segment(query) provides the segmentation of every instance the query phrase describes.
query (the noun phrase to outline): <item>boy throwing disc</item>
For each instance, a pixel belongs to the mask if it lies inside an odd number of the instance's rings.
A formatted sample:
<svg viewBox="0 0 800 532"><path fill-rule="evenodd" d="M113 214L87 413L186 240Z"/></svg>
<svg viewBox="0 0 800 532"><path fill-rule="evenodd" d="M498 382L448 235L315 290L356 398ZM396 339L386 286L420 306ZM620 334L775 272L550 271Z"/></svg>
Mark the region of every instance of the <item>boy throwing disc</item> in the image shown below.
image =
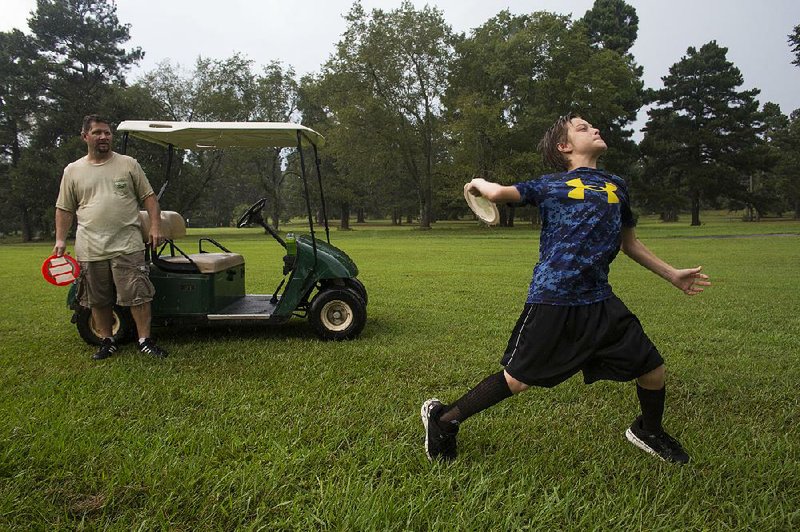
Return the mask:
<svg viewBox="0 0 800 532"><path fill-rule="evenodd" d="M619 177L597 169L597 160L608 149L598 130L575 113L560 117L538 144L546 162L561 171L507 187L476 177L465 189L492 202L519 202L538 205L543 223L540 244L540 258L535 267L525 306L514 328L501 361L504 369L484 379L459 399L447 405L434 398L423 402L421 414L425 432L425 451L430 460L453 460L457 454L456 437L461 424L468 418L532 386L553 387L581 371L586 384L600 380L635 381L641 412L626 432L627 439L637 447L668 462L688 463L689 457L680 444L661 427L665 401L665 366L661 355L642 329L638 319L613 293L608 281L609 266L620 250L691 297L711 285L701 267L677 269L657 257L636 238L626 182Z"/></svg>

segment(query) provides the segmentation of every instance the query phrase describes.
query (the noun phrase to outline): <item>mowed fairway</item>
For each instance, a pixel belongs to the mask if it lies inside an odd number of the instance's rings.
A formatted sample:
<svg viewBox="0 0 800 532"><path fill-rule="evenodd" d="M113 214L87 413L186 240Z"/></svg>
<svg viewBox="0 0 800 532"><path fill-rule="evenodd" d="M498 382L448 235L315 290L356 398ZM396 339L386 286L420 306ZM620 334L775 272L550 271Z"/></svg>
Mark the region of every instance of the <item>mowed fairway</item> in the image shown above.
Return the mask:
<svg viewBox="0 0 800 532"><path fill-rule="evenodd" d="M320 343L302 319L281 328L155 330L159 340L172 354L166 361L151 359L126 346L117 356L100 363L89 360L93 350L79 339L65 304L67 289L46 285L38 271L53 243L1 245L0 282L0 529L158 529L509 530L513 529L624 530L728 529L793 530L800 525L800 222L745 224L720 217L699 228L642 220L638 236L658 255L677 266L703 265L715 286L691 299L622 255L612 266L612 284L665 356L669 371L666 425L693 457L686 468L661 463L628 443L623 433L638 412L633 384L602 382L586 387L579 376L552 390L533 389L465 422L459 438L460 457L453 465L430 464L423 453L419 405L431 395L450 402L498 367L498 361L523 302L538 248L538 232L523 223L515 229L481 229L474 223L439 223L432 231L366 226L331 234L333 242L354 257L369 292L368 324L358 341ZM213 236L247 258L249 293L270 293L280 280L281 249L256 230L214 230ZM795 236L696 237L786 232ZM192 229L194 238L210 232Z"/></svg>

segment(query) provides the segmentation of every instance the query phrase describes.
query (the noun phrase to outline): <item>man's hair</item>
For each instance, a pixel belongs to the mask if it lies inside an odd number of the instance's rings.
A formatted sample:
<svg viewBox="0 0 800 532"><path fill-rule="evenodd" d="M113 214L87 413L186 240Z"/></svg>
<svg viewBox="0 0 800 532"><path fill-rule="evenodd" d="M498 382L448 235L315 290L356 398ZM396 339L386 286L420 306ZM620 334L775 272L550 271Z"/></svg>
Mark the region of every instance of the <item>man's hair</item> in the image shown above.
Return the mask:
<svg viewBox="0 0 800 532"><path fill-rule="evenodd" d="M90 129L93 122L108 124L110 127L111 122L103 116L96 114L90 114L83 117L81 133L88 133Z"/></svg>
<svg viewBox="0 0 800 532"><path fill-rule="evenodd" d="M545 162L552 167L564 171L568 170L568 160L558 148L558 144L566 143L568 139L567 136L569 125L573 118L581 118L577 113L571 112L558 118L554 124L549 128L540 141L538 145L538 149L542 155Z"/></svg>

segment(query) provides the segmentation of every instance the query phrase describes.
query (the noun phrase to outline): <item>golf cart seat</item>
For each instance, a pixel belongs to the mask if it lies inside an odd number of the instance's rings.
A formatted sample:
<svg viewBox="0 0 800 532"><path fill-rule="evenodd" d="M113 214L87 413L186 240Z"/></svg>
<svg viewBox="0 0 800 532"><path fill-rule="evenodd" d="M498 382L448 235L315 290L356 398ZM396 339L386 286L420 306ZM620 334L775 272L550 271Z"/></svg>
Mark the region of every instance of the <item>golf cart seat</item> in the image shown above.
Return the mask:
<svg viewBox="0 0 800 532"><path fill-rule="evenodd" d="M162 235L167 239L172 240L186 236L186 227L182 216L178 213L174 211L161 211L161 222L160 226ZM148 241L149 237L150 221L148 211L139 211L139 223L142 236L144 242Z"/></svg>
<svg viewBox="0 0 800 532"><path fill-rule="evenodd" d="M225 271L244 264L244 259L242 255L226 251L218 253L203 252L191 254L184 254L181 250L179 255L161 255L153 253L152 260L159 267L166 270L176 272L213 274ZM175 211L161 211L161 232L163 237L171 241L175 239L186 235L186 227L183 217ZM149 239L150 220L147 211L139 211L139 219L141 232L144 242ZM173 244L171 249L178 248Z"/></svg>

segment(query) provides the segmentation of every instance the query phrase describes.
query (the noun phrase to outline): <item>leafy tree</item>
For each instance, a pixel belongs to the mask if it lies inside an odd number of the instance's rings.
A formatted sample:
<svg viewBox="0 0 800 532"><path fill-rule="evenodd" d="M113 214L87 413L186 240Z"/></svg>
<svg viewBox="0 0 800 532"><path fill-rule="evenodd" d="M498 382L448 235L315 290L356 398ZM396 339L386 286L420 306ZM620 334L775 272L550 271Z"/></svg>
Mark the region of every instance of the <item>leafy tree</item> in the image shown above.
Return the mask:
<svg viewBox="0 0 800 532"><path fill-rule="evenodd" d="M311 74L304 77L301 81L299 90L298 109L303 118L303 124L315 130L326 137L325 149L319 153L321 167L325 182L326 202L330 205L337 205L340 215L340 229L345 230L350 229L350 210L354 202L358 200L357 190L364 187L353 186L353 179L348 179L349 175L339 171L339 166L344 166L343 161L339 161L333 153L347 154L347 148L339 145L342 140L344 129L339 131L325 105L326 99L326 88L325 84L320 76ZM353 147L358 148L362 143L358 143Z"/></svg>
<svg viewBox="0 0 800 532"><path fill-rule="evenodd" d="M31 194L26 192L23 183L25 175L20 167L23 156L28 154L27 145L33 127L41 93L41 69L37 61L37 51L33 40L17 29L7 32L0 32L0 208L12 216L5 216L0 223L0 232L10 232L18 227L20 221L25 241L32 239L33 221L31 217L36 214L30 210Z"/></svg>
<svg viewBox="0 0 800 532"><path fill-rule="evenodd" d="M355 3L346 17L348 26L334 56L324 65L322 74L328 88L329 109L337 126L338 138L369 139L374 149L399 161L404 175L417 195L421 228L429 228L433 218L433 190L437 180L443 141L441 122L442 110L441 99L444 93L453 50L454 37L450 28L444 21L441 11L427 6L417 11L409 1L404 1L398 9L387 12L376 8L367 14L359 2ZM336 159L342 165L347 154L337 150ZM347 171L356 170L352 165Z"/></svg>
<svg viewBox="0 0 800 532"><path fill-rule="evenodd" d="M457 45L458 58L453 68L446 100L451 135L456 145L451 151L454 173L464 179L475 173L489 175L496 180L507 184L551 169L544 166L535 150L537 140L556 117L572 110L579 111L601 129L611 148L603 160L617 172L624 173L629 164L621 161L635 159L627 154L632 132L624 128L634 119L641 104L641 71L630 59L614 51L592 46L582 25L571 23L569 17L543 12L515 16L503 11L476 29ZM504 224L513 225L513 209L500 218ZM457 191L454 183L452 194L457 197Z"/></svg>
<svg viewBox="0 0 800 532"><path fill-rule="evenodd" d="M169 62L164 62L143 77L138 87L152 94L158 103L155 114L147 118L183 121L263 121L286 122L296 117L298 85L293 68L274 61L267 65L260 74L255 72L253 62L240 54L221 60L198 58L192 71L188 72ZM282 193L288 154L293 150L266 148L262 150L229 150L195 151L179 154L174 159L176 165L166 199L174 208L199 222L215 225L229 223L233 208L258 196L258 188L267 193L274 227L278 228L284 209ZM216 196L209 195L212 183Z"/></svg>
<svg viewBox="0 0 800 532"><path fill-rule="evenodd" d="M58 177L67 163L85 154L85 148L78 136L82 116L90 112L105 113L114 108L111 102L116 88L124 86L124 73L143 56L141 50L126 51L121 47L129 37L128 26L118 23L115 2L107 0L38 0L36 9L29 18L30 38L15 30L0 37L0 66L2 70L3 104L0 114L2 145L7 167L0 171L3 186L2 201L13 206L11 223L21 225L24 238L28 241L38 231L50 229L52 219L53 201L57 193Z"/></svg>
<svg viewBox="0 0 800 532"><path fill-rule="evenodd" d="M669 75L663 77L664 87L654 92L655 107L648 111L649 118L641 148L646 156L645 179L658 194L663 194L662 219L674 219L679 200L688 196L693 225L700 225L701 201L715 202L719 197L746 198L746 183L753 172L769 168L769 158L760 135L765 130L757 99L758 90L738 91L743 81L740 71L726 58L727 49L712 41L699 48L689 47L685 56L670 68Z"/></svg>
<svg viewBox="0 0 800 532"><path fill-rule="evenodd" d="M294 69L290 66L284 67L279 61L273 61L264 68L262 75L256 78L253 97L254 105L250 116L250 120L274 122L287 122L296 116L298 110L299 86ZM277 230L284 210L283 189L287 174L286 170L287 156L295 149L279 148L267 148L264 154L253 159L255 171L258 181L270 198L272 224Z"/></svg>
<svg viewBox="0 0 800 532"><path fill-rule="evenodd" d="M116 14L116 2L112 0L37 0L37 8L28 21L41 57L46 65L47 76L45 90L47 106L38 128L37 135L40 146L46 146L74 136L84 114L103 109L107 88L111 85L125 85L125 73L145 55L140 48L127 50L122 47L130 38L130 25L120 23Z"/></svg>
<svg viewBox="0 0 800 532"><path fill-rule="evenodd" d="M595 0L592 8L586 12L582 20L585 25L591 43L606 49L612 50L624 56L633 45L637 37L638 29L638 16L635 9L623 0Z"/></svg>
<svg viewBox="0 0 800 532"><path fill-rule="evenodd" d="M777 211L785 209L792 211L794 219L800 219L800 110L795 110L788 119L781 114L769 126L767 135L777 161L773 170L774 182L773 190L779 201Z"/></svg>
<svg viewBox="0 0 800 532"><path fill-rule="evenodd" d="M793 33L788 36L789 42L791 49L795 56L795 59L791 62L800 68L800 24L794 27Z"/></svg>

